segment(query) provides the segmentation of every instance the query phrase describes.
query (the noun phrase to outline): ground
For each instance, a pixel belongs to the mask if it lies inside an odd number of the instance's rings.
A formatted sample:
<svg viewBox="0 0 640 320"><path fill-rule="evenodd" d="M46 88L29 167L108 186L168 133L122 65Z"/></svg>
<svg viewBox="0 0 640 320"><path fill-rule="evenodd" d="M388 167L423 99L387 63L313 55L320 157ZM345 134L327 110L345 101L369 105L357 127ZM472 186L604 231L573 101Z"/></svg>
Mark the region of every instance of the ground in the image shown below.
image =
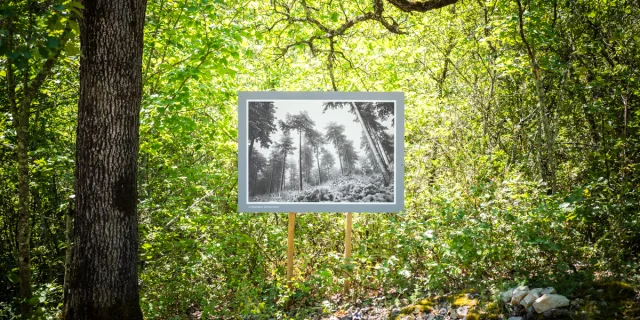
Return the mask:
<svg viewBox="0 0 640 320"><path fill-rule="evenodd" d="M505 320L513 316L522 316L522 319L580 319L590 320L603 319L640 319L640 291L627 283L616 281L600 281L593 283L587 284L568 295L572 303L568 308L568 316L546 318L542 315L538 315L528 318L525 313L516 313L513 308L501 302L498 296L499 291L467 289L445 294L426 293L420 296L401 298L395 294L381 293L353 301L348 301L343 295L337 295L330 300L328 310L305 317L311 319L350 320L366 319L435 320L465 319L470 320ZM455 317L454 310L467 309L467 317Z"/></svg>

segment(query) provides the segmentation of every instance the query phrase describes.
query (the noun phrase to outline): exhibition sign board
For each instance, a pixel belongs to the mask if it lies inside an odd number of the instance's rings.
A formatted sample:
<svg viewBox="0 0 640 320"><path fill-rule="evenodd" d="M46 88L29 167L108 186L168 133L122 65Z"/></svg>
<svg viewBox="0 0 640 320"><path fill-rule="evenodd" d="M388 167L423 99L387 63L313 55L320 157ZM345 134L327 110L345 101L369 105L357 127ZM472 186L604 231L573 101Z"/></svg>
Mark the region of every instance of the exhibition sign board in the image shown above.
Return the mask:
<svg viewBox="0 0 640 320"><path fill-rule="evenodd" d="M403 183L404 165L404 94L399 92L240 92L238 108L239 195L238 212L396 212L403 209L404 201Z"/></svg>

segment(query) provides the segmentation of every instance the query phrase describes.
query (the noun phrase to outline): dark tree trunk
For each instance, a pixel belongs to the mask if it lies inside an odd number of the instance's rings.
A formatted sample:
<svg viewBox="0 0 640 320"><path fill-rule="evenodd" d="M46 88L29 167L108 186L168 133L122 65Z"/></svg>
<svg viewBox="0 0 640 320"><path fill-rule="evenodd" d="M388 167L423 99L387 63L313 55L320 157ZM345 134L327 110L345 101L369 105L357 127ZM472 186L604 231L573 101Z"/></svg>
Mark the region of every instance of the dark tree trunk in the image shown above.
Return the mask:
<svg viewBox="0 0 640 320"><path fill-rule="evenodd" d="M76 215L74 219L74 228L68 304L65 308L65 319L143 319L139 303L137 266L138 256L137 187L137 159L139 147L139 117L142 89L141 72L142 66L143 32L146 4L145 0L99 0L84 1L83 19L81 25L80 97L78 111L76 165Z"/></svg>

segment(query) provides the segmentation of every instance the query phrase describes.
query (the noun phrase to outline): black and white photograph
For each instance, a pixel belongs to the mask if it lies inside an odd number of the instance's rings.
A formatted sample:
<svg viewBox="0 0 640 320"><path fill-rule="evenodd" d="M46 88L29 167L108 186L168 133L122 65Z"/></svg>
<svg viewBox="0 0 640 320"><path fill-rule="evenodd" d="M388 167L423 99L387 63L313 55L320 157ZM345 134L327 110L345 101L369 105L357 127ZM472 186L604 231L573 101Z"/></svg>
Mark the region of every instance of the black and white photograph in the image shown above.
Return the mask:
<svg viewBox="0 0 640 320"><path fill-rule="evenodd" d="M248 112L247 138L248 170L248 203L312 203L319 202L342 203L394 203L395 109L396 101L270 100L251 100L247 102Z"/></svg>

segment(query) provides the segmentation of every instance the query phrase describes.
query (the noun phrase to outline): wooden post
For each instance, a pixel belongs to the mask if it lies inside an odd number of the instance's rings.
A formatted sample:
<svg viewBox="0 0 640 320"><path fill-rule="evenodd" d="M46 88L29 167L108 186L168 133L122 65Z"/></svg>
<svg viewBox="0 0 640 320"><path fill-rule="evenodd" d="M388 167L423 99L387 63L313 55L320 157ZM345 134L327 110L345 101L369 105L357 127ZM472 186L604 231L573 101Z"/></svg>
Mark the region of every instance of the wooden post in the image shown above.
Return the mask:
<svg viewBox="0 0 640 320"><path fill-rule="evenodd" d="M295 220L295 212L290 212L288 216L288 238L287 261L287 283L290 289L292 287L293 269L294 242Z"/></svg>
<svg viewBox="0 0 640 320"><path fill-rule="evenodd" d="M345 236L345 249L344 256L345 264L350 264L351 255L352 243L351 245L352 239L351 241L352 235L352 212L346 213ZM348 294L350 290L350 273L348 278L345 281L344 290L344 294Z"/></svg>

